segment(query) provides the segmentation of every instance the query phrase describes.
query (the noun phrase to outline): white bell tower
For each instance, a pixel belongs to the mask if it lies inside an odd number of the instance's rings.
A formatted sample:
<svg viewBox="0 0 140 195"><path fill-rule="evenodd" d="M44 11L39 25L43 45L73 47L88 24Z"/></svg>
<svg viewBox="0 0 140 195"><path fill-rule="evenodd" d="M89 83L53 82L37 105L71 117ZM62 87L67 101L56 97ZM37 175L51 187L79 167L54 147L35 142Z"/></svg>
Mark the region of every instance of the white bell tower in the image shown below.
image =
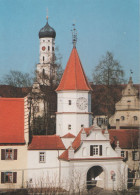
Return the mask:
<svg viewBox="0 0 140 195"><path fill-rule="evenodd" d="M41 84L45 84L49 85L49 81L50 79L55 80L56 78L56 65L54 64L55 62L55 40L56 34L55 30L51 27L49 26L48 21L48 15L47 17L47 22L45 26L39 31L40 48L39 52L40 54L40 61L38 65L37 63L37 81Z"/></svg>

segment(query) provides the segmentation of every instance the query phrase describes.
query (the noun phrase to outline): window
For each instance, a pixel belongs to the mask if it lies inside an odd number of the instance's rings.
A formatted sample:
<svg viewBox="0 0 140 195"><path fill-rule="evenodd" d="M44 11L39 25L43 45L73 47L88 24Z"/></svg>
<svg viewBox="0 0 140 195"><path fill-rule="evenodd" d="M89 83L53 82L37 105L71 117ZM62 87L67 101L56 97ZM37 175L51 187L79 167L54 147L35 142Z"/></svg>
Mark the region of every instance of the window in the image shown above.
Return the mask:
<svg viewBox="0 0 140 195"><path fill-rule="evenodd" d="M68 130L71 130L71 125L69 123L68 128Z"/></svg>
<svg viewBox="0 0 140 195"><path fill-rule="evenodd" d="M124 116L121 116L121 119L122 121L126 119L125 118Z"/></svg>
<svg viewBox="0 0 140 195"><path fill-rule="evenodd" d="M45 42L45 40L42 41Z"/></svg>
<svg viewBox="0 0 140 195"><path fill-rule="evenodd" d="M45 69L42 70L42 75L45 76Z"/></svg>
<svg viewBox="0 0 140 195"><path fill-rule="evenodd" d="M48 51L50 51L50 46L48 46Z"/></svg>
<svg viewBox="0 0 140 195"><path fill-rule="evenodd" d="M121 151L121 157L123 157L126 162L128 159L128 151Z"/></svg>
<svg viewBox="0 0 140 195"><path fill-rule="evenodd" d="M72 104L71 100L68 100L68 104L71 105Z"/></svg>
<svg viewBox="0 0 140 195"><path fill-rule="evenodd" d="M7 160L12 160L13 158L13 153L12 149L6 149L5 158Z"/></svg>
<svg viewBox="0 0 140 195"><path fill-rule="evenodd" d="M47 41L50 42L50 40Z"/></svg>
<svg viewBox="0 0 140 195"><path fill-rule="evenodd" d="M121 157L125 157L125 152L123 151L121 151Z"/></svg>
<svg viewBox="0 0 140 195"><path fill-rule="evenodd" d="M102 153L102 145L91 145L90 148L90 156L95 156L100 155L101 157Z"/></svg>
<svg viewBox="0 0 140 195"><path fill-rule="evenodd" d="M81 127L84 127L84 124L81 124Z"/></svg>
<svg viewBox="0 0 140 195"><path fill-rule="evenodd" d="M134 161L138 161L140 158L140 152L138 151L132 151L132 158Z"/></svg>
<svg viewBox="0 0 140 195"><path fill-rule="evenodd" d="M43 55L43 63L45 59Z"/></svg>
<svg viewBox="0 0 140 195"><path fill-rule="evenodd" d="M39 152L39 162L41 163L45 163L45 152Z"/></svg>
<svg viewBox="0 0 140 195"><path fill-rule="evenodd" d="M136 116L132 117L134 118L134 121L138 120L138 117Z"/></svg>
<svg viewBox="0 0 140 195"><path fill-rule="evenodd" d="M16 183L17 181L17 172L1 172L1 183Z"/></svg>
<svg viewBox="0 0 140 195"><path fill-rule="evenodd" d="M17 149L14 149L9 148L5 149L1 149L1 160L17 160Z"/></svg>
<svg viewBox="0 0 140 195"><path fill-rule="evenodd" d="M52 47L52 51L54 51L54 47Z"/></svg>

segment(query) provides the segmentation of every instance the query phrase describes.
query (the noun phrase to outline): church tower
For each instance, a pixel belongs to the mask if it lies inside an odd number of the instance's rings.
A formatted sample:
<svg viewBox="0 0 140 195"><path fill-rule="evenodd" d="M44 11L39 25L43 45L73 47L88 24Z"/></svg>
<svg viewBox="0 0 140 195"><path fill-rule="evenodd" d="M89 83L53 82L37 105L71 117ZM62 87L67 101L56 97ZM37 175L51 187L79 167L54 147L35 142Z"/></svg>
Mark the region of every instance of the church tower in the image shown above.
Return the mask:
<svg viewBox="0 0 140 195"><path fill-rule="evenodd" d="M88 127L92 125L91 101L91 90L92 90L88 82L81 63L76 47L76 42L77 38L74 30L73 32L73 48L66 67L58 88L56 89L57 95L57 102L58 108L57 106L56 125L56 134L61 136L61 137L69 133L70 133L76 136L79 132L83 126Z"/></svg>
<svg viewBox="0 0 140 195"><path fill-rule="evenodd" d="M48 15L47 18L47 22L45 26L39 31L40 49L40 61L38 65L37 63L37 81L41 84L45 84L50 85L50 79L55 80L56 78L56 65L54 64L55 60L55 41L56 33L54 29L48 24Z"/></svg>

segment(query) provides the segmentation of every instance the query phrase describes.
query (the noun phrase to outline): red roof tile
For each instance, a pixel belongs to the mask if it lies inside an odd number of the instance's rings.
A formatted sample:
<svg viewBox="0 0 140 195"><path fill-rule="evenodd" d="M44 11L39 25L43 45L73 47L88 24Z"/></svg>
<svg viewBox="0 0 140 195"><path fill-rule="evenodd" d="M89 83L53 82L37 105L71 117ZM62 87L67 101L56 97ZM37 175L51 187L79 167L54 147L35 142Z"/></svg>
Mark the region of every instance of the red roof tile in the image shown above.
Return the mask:
<svg viewBox="0 0 140 195"><path fill-rule="evenodd" d="M56 91L67 90L85 90L87 91L92 90L88 82L85 74L79 57L77 51L74 47L72 51L66 67L63 75L59 85Z"/></svg>
<svg viewBox="0 0 140 195"><path fill-rule="evenodd" d="M81 144L81 136L82 128L81 130L75 139L72 144L72 146L74 149L75 150L79 148ZM90 132L91 128L84 128L85 131L87 135L88 136Z"/></svg>
<svg viewBox="0 0 140 195"><path fill-rule="evenodd" d="M125 149L138 148L138 142L139 134L139 130L137 129L131 129L133 130L129 129L130 130L124 129L116 130L112 129L114 130L109 130L110 137L111 141L111 144L115 144L115 146L118 139L119 141L119 143L120 147Z"/></svg>
<svg viewBox="0 0 140 195"><path fill-rule="evenodd" d="M69 160L68 155L68 149L64 151L59 157L59 159L66 160L66 161Z"/></svg>
<svg viewBox="0 0 140 195"><path fill-rule="evenodd" d="M68 133L61 138L75 138L75 136L73 134L69 133Z"/></svg>
<svg viewBox="0 0 140 195"><path fill-rule="evenodd" d="M56 135L46 135L42 136L33 136L32 142L31 143L28 148L30 150L65 150L65 147L60 137Z"/></svg>
<svg viewBox="0 0 140 195"><path fill-rule="evenodd" d="M0 98L0 143L22 143L26 142L24 140L24 98Z"/></svg>
<svg viewBox="0 0 140 195"><path fill-rule="evenodd" d="M81 130L75 139L72 144L73 149L76 150L80 147L81 143L81 136L82 128ZM69 160L68 157L68 151L69 147L67 150L62 153L59 157L59 159L68 160ZM87 135L88 136L92 127L88 128L84 128L85 131Z"/></svg>

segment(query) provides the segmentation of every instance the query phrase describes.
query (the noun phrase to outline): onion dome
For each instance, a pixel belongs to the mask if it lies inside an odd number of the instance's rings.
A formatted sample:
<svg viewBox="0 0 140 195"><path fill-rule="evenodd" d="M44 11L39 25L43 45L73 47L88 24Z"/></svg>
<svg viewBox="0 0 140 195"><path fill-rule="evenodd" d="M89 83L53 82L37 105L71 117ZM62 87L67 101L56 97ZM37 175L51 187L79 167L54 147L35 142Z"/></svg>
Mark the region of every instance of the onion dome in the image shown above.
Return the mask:
<svg viewBox="0 0 140 195"><path fill-rule="evenodd" d="M43 38L47 37L54 38L56 37L56 33L54 29L53 28L49 26L48 22L48 20L46 24L39 32L39 38Z"/></svg>

